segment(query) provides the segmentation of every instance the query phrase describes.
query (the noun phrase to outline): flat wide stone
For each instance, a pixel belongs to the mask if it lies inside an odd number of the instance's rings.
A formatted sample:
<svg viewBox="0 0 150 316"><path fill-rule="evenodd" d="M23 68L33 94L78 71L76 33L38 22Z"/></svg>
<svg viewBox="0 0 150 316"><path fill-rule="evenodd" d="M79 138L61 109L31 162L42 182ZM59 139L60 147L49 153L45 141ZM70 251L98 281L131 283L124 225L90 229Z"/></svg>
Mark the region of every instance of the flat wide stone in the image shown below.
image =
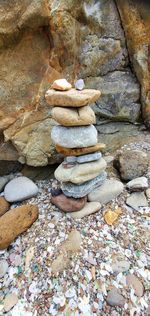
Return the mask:
<svg viewBox="0 0 150 316"><path fill-rule="evenodd" d="M92 214L100 210L101 206L102 205L98 202L88 202L80 211L74 212L69 213L70 216L75 219L80 219L84 217Z"/></svg>
<svg viewBox="0 0 150 316"><path fill-rule="evenodd" d="M66 157L64 160L66 162L71 163L76 162L81 164L83 163L99 160L102 156L103 155L99 152L95 152L97 153L86 154L88 155L82 155L78 157L74 156L71 157L71 156Z"/></svg>
<svg viewBox="0 0 150 316"><path fill-rule="evenodd" d="M68 91L56 91L52 89L50 89L46 92L45 96L47 103L52 106L72 107L80 107L93 103L100 97L101 93L99 90L89 89L85 89L81 91L79 91L75 89L71 89Z"/></svg>
<svg viewBox="0 0 150 316"><path fill-rule="evenodd" d="M93 146L97 144L97 131L94 125L87 126L73 127L65 127L60 125L58 126L54 126L52 129L51 134L51 138L54 144L58 144L64 147L71 148L80 148L84 147Z"/></svg>
<svg viewBox="0 0 150 316"><path fill-rule="evenodd" d="M88 196L88 200L91 201L95 201L99 202L103 204L107 203L114 199L119 195L120 195L124 188L123 183L117 180L106 180L102 186L100 186L91 192Z"/></svg>
<svg viewBox="0 0 150 316"><path fill-rule="evenodd" d="M71 182L76 184L80 184L88 181L96 177L105 170L107 165L104 159L102 158L101 158L98 160L93 162L89 162L82 164L77 164L73 166L75 167L69 168L65 168L63 167L63 163L59 165L60 166L56 169L54 174L56 179L61 182Z"/></svg>
<svg viewBox="0 0 150 316"><path fill-rule="evenodd" d="M91 153L102 150L106 148L106 145L102 143L99 143L94 146L92 146L81 148L77 148L71 149L64 147L61 146L57 144L55 147L57 152L66 156L78 156L86 154Z"/></svg>
<svg viewBox="0 0 150 316"><path fill-rule="evenodd" d="M145 177L140 177L135 179L134 179L128 182L126 186L130 191L142 191L148 188L148 179Z"/></svg>
<svg viewBox="0 0 150 316"><path fill-rule="evenodd" d="M106 172L102 172L100 175L95 178L80 185L74 184L70 182L64 183L61 184L61 188L63 192L66 196L75 197L73 198L78 198L86 196L88 194L98 186L102 185L105 180L106 180L107 174Z"/></svg>
<svg viewBox="0 0 150 316"><path fill-rule="evenodd" d="M26 177L21 176L12 180L5 186L4 193L5 199L9 202L13 202L22 201L36 195L38 192L38 188L34 182L28 178Z"/></svg>
<svg viewBox="0 0 150 316"><path fill-rule="evenodd" d="M96 123L96 119L94 111L89 107L91 106L83 106L85 107L76 108L72 108L54 107L52 110L51 114L53 119L63 126L81 126L94 124Z"/></svg>
<svg viewBox="0 0 150 316"><path fill-rule="evenodd" d="M131 207L135 210L138 211L140 207L147 207L148 205L148 203L145 195L144 192L136 192L132 193L128 198L127 197L126 204Z"/></svg>
<svg viewBox="0 0 150 316"><path fill-rule="evenodd" d="M64 194L59 194L61 195L53 196L52 195L51 202L55 205L61 210L65 212L76 212L81 210L85 205L87 201L87 197L79 198L77 199L65 196Z"/></svg>

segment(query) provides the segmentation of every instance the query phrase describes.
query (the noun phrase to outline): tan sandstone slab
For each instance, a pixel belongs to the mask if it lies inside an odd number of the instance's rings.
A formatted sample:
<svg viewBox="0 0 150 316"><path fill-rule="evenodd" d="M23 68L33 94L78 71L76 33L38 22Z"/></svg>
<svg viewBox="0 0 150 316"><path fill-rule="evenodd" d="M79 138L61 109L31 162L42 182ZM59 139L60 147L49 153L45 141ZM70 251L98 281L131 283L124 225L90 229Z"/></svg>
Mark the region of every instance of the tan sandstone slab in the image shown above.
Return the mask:
<svg viewBox="0 0 150 316"><path fill-rule="evenodd" d="M101 206L102 205L98 202L87 202L86 204L80 211L74 212L69 213L70 216L75 219L80 219L84 217L92 214L100 210Z"/></svg>
<svg viewBox="0 0 150 316"><path fill-rule="evenodd" d="M71 89L72 87L72 85L65 79L57 79L59 80L55 80L52 85L51 88L55 90L62 91L66 91Z"/></svg>
<svg viewBox="0 0 150 316"><path fill-rule="evenodd" d="M97 143L96 145L82 148L75 148L71 149L69 148L63 147L57 144L58 145L55 145L56 150L57 152L66 156L78 156L94 152L99 151L100 151L106 148L106 145L102 143Z"/></svg>
<svg viewBox="0 0 150 316"><path fill-rule="evenodd" d="M50 89L46 92L45 96L47 103L52 106L72 107L81 107L89 104L94 102L100 97L101 93L99 90L89 89L85 89L81 91L79 91L75 89L71 89L68 91L55 91L54 89Z"/></svg>
<svg viewBox="0 0 150 316"><path fill-rule="evenodd" d="M52 114L52 118L58 122L60 124L64 126L78 126L94 124L96 123L96 119L94 111L89 107L91 106L85 106L77 109L75 108L71 108L55 107L53 108L51 114Z"/></svg>
<svg viewBox="0 0 150 316"><path fill-rule="evenodd" d="M85 163L81 164L76 164L71 168L64 168L62 163L55 171L55 177L58 181L63 182L71 182L75 184L80 184L90 180L96 177L105 170L107 165L104 159L102 158L99 159L99 160L92 162Z"/></svg>

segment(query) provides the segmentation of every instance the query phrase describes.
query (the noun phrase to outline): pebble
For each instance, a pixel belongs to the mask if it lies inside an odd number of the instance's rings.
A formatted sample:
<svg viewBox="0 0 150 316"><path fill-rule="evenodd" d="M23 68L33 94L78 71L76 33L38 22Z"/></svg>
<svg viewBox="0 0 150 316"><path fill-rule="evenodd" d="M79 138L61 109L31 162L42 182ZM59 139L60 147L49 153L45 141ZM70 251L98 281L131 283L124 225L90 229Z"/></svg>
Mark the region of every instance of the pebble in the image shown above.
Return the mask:
<svg viewBox="0 0 150 316"><path fill-rule="evenodd" d="M130 181L126 184L126 187L131 191L142 191L148 188L148 181L146 177L141 177L134 179Z"/></svg>
<svg viewBox="0 0 150 316"><path fill-rule="evenodd" d="M34 182L28 178L23 176L20 177L18 177L12 180L5 186L4 193L5 199L9 202L13 202L22 201L26 199L28 199L38 194L38 188Z"/></svg>
<svg viewBox="0 0 150 316"><path fill-rule="evenodd" d="M128 274L126 277L126 282L128 286L132 286L134 289L135 293L138 297L142 297L144 292L144 287L141 281L133 274Z"/></svg>
<svg viewBox="0 0 150 316"><path fill-rule="evenodd" d="M106 298L107 303L111 306L116 306L123 307L125 304L125 299L118 291L114 286L108 293L108 294Z"/></svg>
<svg viewBox="0 0 150 316"><path fill-rule="evenodd" d="M3 278L6 273L7 273L8 269L8 264L6 260L0 260L0 278Z"/></svg>
<svg viewBox="0 0 150 316"><path fill-rule="evenodd" d="M136 192L132 193L128 198L127 197L126 204L131 207L135 210L138 211L140 207L147 207L148 205L148 203L145 195L144 192Z"/></svg>
<svg viewBox="0 0 150 316"><path fill-rule="evenodd" d="M64 155L65 156L78 156L99 151L100 150L102 150L106 148L106 145L102 143L98 143L94 146L87 147L81 148L76 148L72 149L64 147L61 146L57 144L55 147L57 152Z"/></svg>
<svg viewBox="0 0 150 316"><path fill-rule="evenodd" d="M73 166L70 168L65 169L63 163L59 165L54 174L56 179L61 182L71 182L75 184L81 184L95 178L96 177L101 173L105 171L107 165L104 159L103 158L99 158L101 159L92 162L88 162L83 164L77 164Z"/></svg>
<svg viewBox="0 0 150 316"><path fill-rule="evenodd" d="M18 298L16 294L14 293L10 293L12 294L9 294L5 297L4 302L4 310L7 312L11 310L17 303L18 302Z"/></svg>
<svg viewBox="0 0 150 316"><path fill-rule="evenodd" d="M10 206L8 202L6 201L4 197L0 197L0 217L3 215L9 210Z"/></svg>
<svg viewBox="0 0 150 316"><path fill-rule="evenodd" d="M66 196L77 198L83 197L90 193L93 190L98 186L102 185L105 180L106 180L107 174L106 172L102 172L100 175L93 179L84 183L79 185L71 183L71 182L62 183L61 186L61 188L63 192Z"/></svg>
<svg viewBox="0 0 150 316"><path fill-rule="evenodd" d="M2 192L5 186L9 181L13 179L14 176L10 174L11 175L8 175L0 177L0 192Z"/></svg>
<svg viewBox="0 0 150 316"><path fill-rule="evenodd" d="M57 79L59 80L55 80L52 85L51 88L52 89L63 91L67 91L71 89L72 87L72 85L65 79Z"/></svg>
<svg viewBox="0 0 150 316"><path fill-rule="evenodd" d="M52 128L51 135L52 142L55 144L58 144L63 147L70 148L79 148L93 146L97 144L97 131L94 125L87 126L71 127L66 127L59 125L60 126L55 126ZM69 138L68 136L69 134Z"/></svg>
<svg viewBox="0 0 150 316"><path fill-rule="evenodd" d="M88 202L80 211L69 213L70 216L75 219L80 219L84 217L92 214L100 210L101 206L102 205L98 202Z"/></svg>
<svg viewBox="0 0 150 316"><path fill-rule="evenodd" d="M84 89L85 85L85 84L83 79L78 79L75 83L75 89L80 90L80 91Z"/></svg>
<svg viewBox="0 0 150 316"><path fill-rule="evenodd" d="M91 191L91 192L88 196L88 200L91 201L96 201L101 203L102 204L108 203L109 202L114 199L119 195L121 194L124 188L124 186L121 181L115 180L106 180L102 185Z"/></svg>
<svg viewBox="0 0 150 316"><path fill-rule="evenodd" d="M74 212L79 211L85 206L87 199L87 197L79 198L77 199L68 197L63 194L58 195L51 198L51 202L55 205L61 210L65 212Z"/></svg>
<svg viewBox="0 0 150 316"><path fill-rule="evenodd" d="M112 263L111 267L112 266L113 273L117 274L128 271L130 267L130 262L125 260L119 260L121 261L117 261L113 263Z"/></svg>

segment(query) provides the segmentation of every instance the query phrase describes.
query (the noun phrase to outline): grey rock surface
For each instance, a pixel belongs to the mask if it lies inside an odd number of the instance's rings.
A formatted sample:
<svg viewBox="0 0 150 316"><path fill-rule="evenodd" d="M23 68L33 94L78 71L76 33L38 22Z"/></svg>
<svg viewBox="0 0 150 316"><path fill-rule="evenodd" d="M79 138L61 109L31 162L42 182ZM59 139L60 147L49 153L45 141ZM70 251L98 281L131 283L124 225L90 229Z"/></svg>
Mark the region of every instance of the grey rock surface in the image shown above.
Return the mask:
<svg viewBox="0 0 150 316"><path fill-rule="evenodd" d="M3 191L3 190L5 186L9 181L13 179L14 176L12 175L8 175L0 177L0 192Z"/></svg>
<svg viewBox="0 0 150 316"><path fill-rule="evenodd" d="M138 177L140 178L136 178L130 181L126 184L126 187L131 191L142 191L148 188L148 181L146 177Z"/></svg>
<svg viewBox="0 0 150 316"><path fill-rule="evenodd" d="M74 197L75 198L79 198L85 196L98 186L102 185L105 180L106 180L107 174L108 173L104 172L100 174L100 175L93 179L84 183L85 184L77 185L70 182L61 184L61 188L63 192L66 196Z"/></svg>
<svg viewBox="0 0 150 316"><path fill-rule="evenodd" d="M135 210L138 211L140 207L147 207L148 205L148 203L145 195L144 192L136 192L132 193L128 198L127 197L126 204L131 207Z"/></svg>
<svg viewBox="0 0 150 316"><path fill-rule="evenodd" d="M5 187L4 191L4 195L5 199L9 202L13 202L22 201L36 195L38 192L38 188L34 182L28 178L26 177L21 176L10 181Z"/></svg>
<svg viewBox="0 0 150 316"><path fill-rule="evenodd" d="M51 137L54 144L58 144L62 146L62 147L71 148L78 148L87 147L91 146L96 145L97 141L97 132L96 128L92 125L88 126L76 127L66 127L62 126L58 125L60 126L55 126L52 128Z"/></svg>
<svg viewBox="0 0 150 316"><path fill-rule="evenodd" d="M89 154L78 156L68 156L63 160L69 163L73 163L75 162L80 163L84 163L98 160L99 159L103 156L102 155L100 152L97 152Z"/></svg>
<svg viewBox="0 0 150 316"><path fill-rule="evenodd" d="M103 184L103 185L98 187L91 192L88 196L88 200L91 201L96 201L101 203L102 204L108 203L109 202L114 199L119 195L121 194L124 188L124 185L119 181L114 179L112 180L107 179Z"/></svg>

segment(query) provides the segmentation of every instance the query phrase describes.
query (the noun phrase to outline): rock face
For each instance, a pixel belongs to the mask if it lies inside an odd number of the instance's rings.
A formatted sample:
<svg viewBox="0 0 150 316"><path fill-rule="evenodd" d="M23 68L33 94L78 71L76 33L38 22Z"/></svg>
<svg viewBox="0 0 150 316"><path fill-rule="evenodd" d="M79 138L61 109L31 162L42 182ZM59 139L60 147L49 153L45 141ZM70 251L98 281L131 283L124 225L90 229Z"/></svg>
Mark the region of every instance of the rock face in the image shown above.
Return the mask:
<svg viewBox="0 0 150 316"><path fill-rule="evenodd" d="M8 247L12 241L14 241L17 236L27 230L27 228L31 226L34 221L38 218L38 207L34 205L24 205L19 207L12 209L3 215L0 219L0 249L4 249Z"/></svg>
<svg viewBox="0 0 150 316"><path fill-rule="evenodd" d="M32 0L14 1L5 0L0 2L0 22L2 26L0 32L0 74L1 82L0 95L1 99L0 112L0 138L5 138L5 143L0 152L0 160L17 161L33 166L42 166L58 161L59 157L56 153L49 137L54 122L51 118L51 109L44 98L45 92L55 79L66 78L73 86L79 77L84 79L86 88L92 87L102 90L102 98L98 100L95 108L98 120L102 116L116 120L136 121L140 115L140 87L135 78L129 69L128 53L124 34L115 1L111 0L106 1L84 0L77 4L75 0L67 1L61 1L58 6L57 1ZM146 20L143 13L139 15L137 6L132 6L132 1L118 1L117 2L126 36L130 57L137 76L142 88L142 95L141 99L143 106L142 111L145 122L149 127L149 97L148 46L149 22L144 24Z"/></svg>

